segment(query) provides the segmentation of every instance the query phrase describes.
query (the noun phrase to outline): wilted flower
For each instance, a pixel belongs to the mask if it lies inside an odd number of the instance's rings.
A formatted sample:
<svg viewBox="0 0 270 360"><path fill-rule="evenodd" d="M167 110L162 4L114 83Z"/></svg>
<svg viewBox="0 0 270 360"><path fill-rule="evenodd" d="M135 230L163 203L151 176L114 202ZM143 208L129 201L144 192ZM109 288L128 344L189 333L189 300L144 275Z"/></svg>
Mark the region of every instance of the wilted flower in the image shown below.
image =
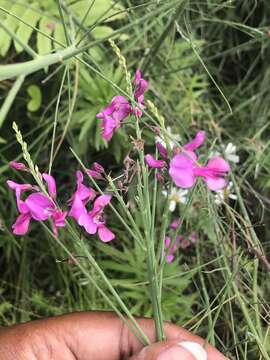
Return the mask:
<svg viewBox="0 0 270 360"><path fill-rule="evenodd" d="M174 187L168 192L167 190L163 190L162 193L164 196L168 197L169 203L169 209L171 212L175 211L176 207L177 204L179 203L186 204L187 200L187 198L188 190L184 189L178 189Z"/></svg>
<svg viewBox="0 0 270 360"><path fill-rule="evenodd" d="M102 136L104 140L110 141L115 131L120 127L122 122L126 117L130 115L131 111L131 107L128 101L125 97L121 96L116 96L112 98L111 103L99 113L96 116L102 120Z"/></svg>
<svg viewBox="0 0 270 360"><path fill-rule="evenodd" d="M224 189L216 191L215 198L215 200L214 200L217 205L221 205L223 203L228 199L237 200L237 195L233 193L233 184L232 182L228 182L230 183Z"/></svg>

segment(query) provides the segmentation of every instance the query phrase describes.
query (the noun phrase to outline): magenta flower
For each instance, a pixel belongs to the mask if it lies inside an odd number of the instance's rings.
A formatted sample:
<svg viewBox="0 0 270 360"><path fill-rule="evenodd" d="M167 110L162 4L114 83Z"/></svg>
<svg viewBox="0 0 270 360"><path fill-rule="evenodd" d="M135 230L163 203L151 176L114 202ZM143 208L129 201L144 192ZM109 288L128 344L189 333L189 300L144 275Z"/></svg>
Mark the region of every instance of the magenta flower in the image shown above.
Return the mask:
<svg viewBox="0 0 270 360"><path fill-rule="evenodd" d="M111 103L99 113L96 116L102 120L102 136L104 140L110 141L115 131L120 128L121 124L126 117L130 115L131 111L131 107L128 101L125 97L121 96L116 96L112 98Z"/></svg>
<svg viewBox="0 0 270 360"><path fill-rule="evenodd" d="M188 143L183 146L184 149L188 151L193 151L195 150L202 145L205 140L205 132L203 131L198 131L194 139Z"/></svg>
<svg viewBox="0 0 270 360"><path fill-rule="evenodd" d="M42 175L47 184L50 198L40 192L38 188L29 184L19 184L9 180L7 183L10 188L15 191L18 210L20 214L16 220L12 227L14 234L19 235L23 235L27 233L31 219L38 221L44 221L49 219L53 220L52 221L53 232L57 237L58 233L57 227L65 227L65 218L68 212L62 212L55 204L52 199L56 197L56 186L55 181L53 177L49 175L44 173ZM27 196L25 200L21 199L22 192L33 190L34 192Z"/></svg>
<svg viewBox="0 0 270 360"><path fill-rule="evenodd" d="M162 142L156 142L156 146L158 150L158 151L162 157L166 160L168 159L168 153L166 149L161 143Z"/></svg>
<svg viewBox="0 0 270 360"><path fill-rule="evenodd" d="M99 163L95 162L94 162L91 168L86 170L87 174L93 178L100 180L104 180L104 178L102 174L106 171L104 169Z"/></svg>
<svg viewBox="0 0 270 360"><path fill-rule="evenodd" d="M73 217L77 221L79 225L84 227L84 228L89 234L93 234L98 233L99 238L104 242L108 242L114 239L115 235L105 226L105 222L103 214L105 208L109 203L111 199L111 195L104 195L98 196L94 202L93 209L88 213L86 206L88 202L96 197L96 192L92 188L88 187L83 184L83 174L78 170L76 174L77 178L77 188L75 192L70 200L71 208L69 212L69 216Z"/></svg>
<svg viewBox="0 0 270 360"><path fill-rule="evenodd" d="M89 212L87 212L86 208L82 201L76 196L73 205L73 209L69 215L74 217L77 221L80 226L83 226L86 231L90 234L94 234L98 233L100 240L104 242L108 242L114 239L115 237L111 230L106 227L104 217L103 215L104 209L109 203L111 199L111 195L102 195L97 197L94 203L93 209Z"/></svg>
<svg viewBox="0 0 270 360"><path fill-rule="evenodd" d="M148 86L148 81L142 78L142 75L140 70L137 70L135 74L134 85L135 83L135 88L134 97L135 99L138 103L138 107L136 106L133 110L133 112L136 116L141 117L142 115L142 110L145 106L144 105L144 94Z"/></svg>
<svg viewBox="0 0 270 360"><path fill-rule="evenodd" d="M161 169L165 167L166 166L166 162L163 160L158 160L154 158L151 154L147 154L145 157L145 161L150 168L157 168Z"/></svg>
<svg viewBox="0 0 270 360"><path fill-rule="evenodd" d="M176 186L183 188L191 188L195 184L197 177L202 177L206 183L209 189L215 191L222 189L226 186L227 180L224 178L230 170L230 166L223 158L219 157L214 157L209 160L206 166L201 166L196 163L197 158L194 152L187 152L185 153L181 153L174 156L170 163L169 173Z"/></svg>
<svg viewBox="0 0 270 360"><path fill-rule="evenodd" d="M25 171L29 171L25 164L19 162L13 161L12 160L9 164L10 167L17 170Z"/></svg>

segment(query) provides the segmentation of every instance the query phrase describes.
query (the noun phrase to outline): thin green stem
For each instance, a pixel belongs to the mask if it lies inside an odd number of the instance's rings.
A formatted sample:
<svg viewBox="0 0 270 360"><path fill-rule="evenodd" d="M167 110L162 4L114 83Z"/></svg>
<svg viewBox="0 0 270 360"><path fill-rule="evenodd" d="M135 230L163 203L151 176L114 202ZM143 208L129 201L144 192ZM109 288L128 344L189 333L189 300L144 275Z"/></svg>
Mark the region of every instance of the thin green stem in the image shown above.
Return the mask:
<svg viewBox="0 0 270 360"><path fill-rule="evenodd" d="M56 130L58 118L58 112L60 104L60 101L64 84L68 70L68 66L66 66L63 74L61 82L57 100L56 105L54 119L53 130L51 148L50 153L50 157L48 169L48 173L51 174L52 165L54 157L53 155L54 153L54 146L56 134Z"/></svg>
<svg viewBox="0 0 270 360"><path fill-rule="evenodd" d="M10 109L15 99L17 94L21 87L24 81L25 77L26 76L22 75L17 78L5 99L4 102L1 107L0 112L0 128L1 128Z"/></svg>

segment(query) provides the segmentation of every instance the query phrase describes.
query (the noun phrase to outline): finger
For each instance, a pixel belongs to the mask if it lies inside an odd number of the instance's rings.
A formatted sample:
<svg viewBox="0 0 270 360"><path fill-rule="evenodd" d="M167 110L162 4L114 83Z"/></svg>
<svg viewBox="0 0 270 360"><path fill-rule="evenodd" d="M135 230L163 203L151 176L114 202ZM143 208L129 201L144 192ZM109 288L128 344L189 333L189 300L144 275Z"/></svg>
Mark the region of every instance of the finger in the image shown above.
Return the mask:
<svg viewBox="0 0 270 360"><path fill-rule="evenodd" d="M206 350L202 346L195 342L185 341L177 341L179 342L171 341L165 341L163 342L154 344L150 346L146 347L136 355L132 356L130 360L180 360L178 359L187 360L206 360L208 359Z"/></svg>

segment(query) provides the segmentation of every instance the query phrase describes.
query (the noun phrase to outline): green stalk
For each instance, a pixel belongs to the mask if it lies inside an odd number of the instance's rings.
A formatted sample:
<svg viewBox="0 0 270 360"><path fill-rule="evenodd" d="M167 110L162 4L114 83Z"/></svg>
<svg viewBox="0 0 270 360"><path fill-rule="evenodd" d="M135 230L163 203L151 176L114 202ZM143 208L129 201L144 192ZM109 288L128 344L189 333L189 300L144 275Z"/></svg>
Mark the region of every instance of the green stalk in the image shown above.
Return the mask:
<svg viewBox="0 0 270 360"><path fill-rule="evenodd" d="M15 64L0 65L0 81L15 77L22 75L26 76L37 71L57 63L62 63L66 59L70 58L78 53L78 49L77 49L72 46L65 49L52 54L41 56L29 61Z"/></svg>
<svg viewBox="0 0 270 360"><path fill-rule="evenodd" d="M144 158L144 151L139 149L139 157L142 170L142 174L143 184L141 182L140 173L138 177L139 181L138 188L139 194L142 210L142 216L144 224L145 236L146 247L147 251L147 271L150 287L151 299L153 310L155 324L156 336L157 341L161 341L165 339L163 324L163 320L161 304L161 297L160 288L158 280L157 266L157 262L155 250L155 241L153 229L154 225L152 222L154 222L154 217L151 216L151 210L149 193L148 174L145 163ZM136 116L136 133L137 139L141 139L141 132L139 126L139 120ZM153 206L155 206L155 195L153 201Z"/></svg>
<svg viewBox="0 0 270 360"><path fill-rule="evenodd" d="M22 85L24 81L25 76L23 75L22 75L17 78L5 99L4 102L1 107L0 112L0 128L1 128L10 109L14 101L16 96Z"/></svg>

